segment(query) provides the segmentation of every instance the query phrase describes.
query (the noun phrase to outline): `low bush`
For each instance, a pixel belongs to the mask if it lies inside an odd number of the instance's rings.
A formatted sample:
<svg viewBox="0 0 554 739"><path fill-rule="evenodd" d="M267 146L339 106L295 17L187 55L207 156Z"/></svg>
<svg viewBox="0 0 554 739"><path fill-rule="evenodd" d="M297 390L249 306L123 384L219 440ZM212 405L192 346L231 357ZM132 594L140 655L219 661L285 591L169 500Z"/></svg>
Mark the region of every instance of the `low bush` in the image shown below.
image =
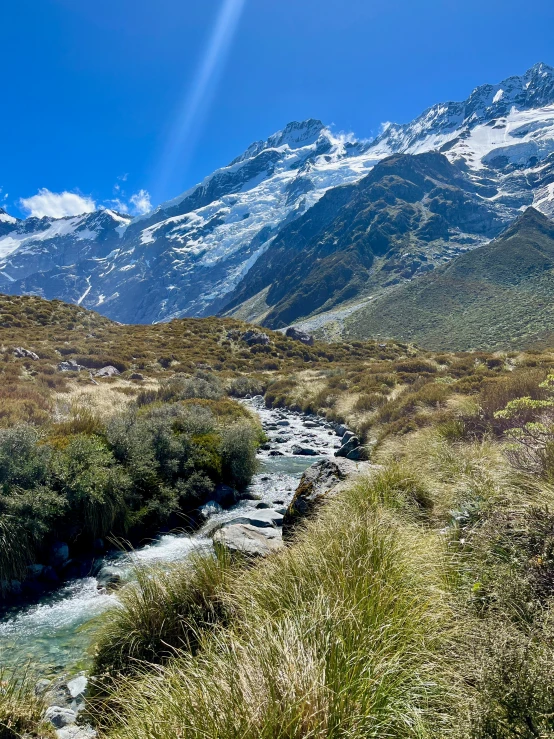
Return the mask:
<svg viewBox="0 0 554 739"><path fill-rule="evenodd" d="M132 405L124 412L113 416L106 425L86 410L72 415L68 421L54 425L43 439L30 425L0 431L0 578L3 587L11 580L24 578L27 565L36 562L47 563L49 546L58 538L81 550L89 549L94 540L112 535L129 537L135 540L163 526L180 524L213 495L214 486L220 481L237 488L245 488L256 469L256 450L262 433L246 409L234 401L222 397L218 400L194 399L176 403L159 402L140 408Z"/></svg>
<svg viewBox="0 0 554 739"><path fill-rule="evenodd" d="M232 396L242 398L249 396L263 395L267 386L267 382L258 378L247 376L241 376L234 379L231 383L229 389L229 394Z"/></svg>

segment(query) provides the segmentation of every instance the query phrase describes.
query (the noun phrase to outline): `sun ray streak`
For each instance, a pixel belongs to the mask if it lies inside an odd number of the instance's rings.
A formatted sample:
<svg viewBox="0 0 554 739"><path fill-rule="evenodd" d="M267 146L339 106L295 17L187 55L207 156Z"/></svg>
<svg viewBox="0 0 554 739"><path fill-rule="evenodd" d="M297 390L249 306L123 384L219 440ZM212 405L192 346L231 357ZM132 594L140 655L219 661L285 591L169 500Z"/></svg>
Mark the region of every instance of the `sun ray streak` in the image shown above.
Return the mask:
<svg viewBox="0 0 554 739"><path fill-rule="evenodd" d="M247 0L223 0L218 17L192 86L188 92L179 110L165 149L160 168L157 191L162 192L168 187L177 170L183 172L192 154L200 125L207 112L227 57Z"/></svg>

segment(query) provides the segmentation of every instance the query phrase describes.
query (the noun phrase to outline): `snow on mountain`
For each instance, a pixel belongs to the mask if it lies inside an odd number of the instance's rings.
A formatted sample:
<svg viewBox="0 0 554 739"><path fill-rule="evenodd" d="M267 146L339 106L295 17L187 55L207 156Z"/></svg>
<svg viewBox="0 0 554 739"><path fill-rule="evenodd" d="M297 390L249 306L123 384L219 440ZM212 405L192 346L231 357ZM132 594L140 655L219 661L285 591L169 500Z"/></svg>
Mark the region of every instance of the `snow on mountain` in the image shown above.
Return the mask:
<svg viewBox="0 0 554 739"><path fill-rule="evenodd" d="M335 134L318 120L291 123L264 141L253 143L243 154L178 197L163 204L150 213L132 220L108 210L71 218L15 220L0 210L0 291L32 292L80 303L121 321L153 322L186 315L204 315L216 312L284 226L317 203L328 189L363 179L378 161L394 153L420 153L438 149L453 162L465 166L479 193L507 217L515 217L520 209L532 204L547 215L554 214L554 69L540 63L520 77L511 77L498 84L477 87L466 101L437 104L408 124L389 124L378 138L370 142Z"/></svg>
<svg viewBox="0 0 554 739"><path fill-rule="evenodd" d="M46 217L19 220L10 216L0 223L0 258L0 287L3 279L12 283L38 271L43 272L57 266L79 262L88 252L104 253L106 245L115 238L120 239L131 219L108 209L78 216L55 219Z"/></svg>

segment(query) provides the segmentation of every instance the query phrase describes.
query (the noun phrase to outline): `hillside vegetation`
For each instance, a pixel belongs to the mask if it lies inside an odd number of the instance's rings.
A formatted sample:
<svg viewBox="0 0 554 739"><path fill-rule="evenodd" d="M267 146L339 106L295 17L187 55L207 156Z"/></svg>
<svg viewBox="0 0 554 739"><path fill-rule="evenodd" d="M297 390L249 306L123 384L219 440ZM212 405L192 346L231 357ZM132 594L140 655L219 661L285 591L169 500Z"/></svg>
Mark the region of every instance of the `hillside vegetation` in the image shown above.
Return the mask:
<svg viewBox="0 0 554 739"><path fill-rule="evenodd" d="M462 170L450 163L445 156L436 152L414 155L397 155L384 159L358 183L330 190L308 211L283 229L248 273L224 308L226 312L246 315L244 303L252 309L254 296L263 297L264 309L257 308L256 321L272 328L279 328L320 310L327 310L348 300L424 274L437 264L485 238L495 236L503 228L503 221L490 205L476 195L477 188Z"/></svg>
<svg viewBox="0 0 554 739"><path fill-rule="evenodd" d="M413 739L531 739L554 736L554 696L551 601L554 567L552 480L554 476L554 354L550 350L501 353L428 352L400 343L357 342L309 347L268 330L268 344L246 344L246 324L226 319L186 320L155 326L119 326L81 309L31 298L4 298L1 312L12 315L12 327L2 329L0 464L4 571L25 565L18 557L25 536L32 536L33 556L62 533L74 544L68 522L78 525L78 540L174 525L222 480L240 488L250 477L260 429L234 397L261 392L268 406L289 406L349 424L361 437L371 461L381 466L354 480L305 524L285 550L259 563L200 555L179 565L139 569L136 582L120 590L121 607L99 623L89 712L102 737L145 739L201 738L234 739L380 738ZM0 711L10 739L20 734L47 736L40 724L41 703L21 681L0 692ZM73 357L86 366L119 365L120 376L91 379L88 371L60 373L57 362ZM13 355L17 345L38 352L38 360Z"/></svg>
<svg viewBox="0 0 554 739"><path fill-rule="evenodd" d="M456 258L446 265L415 281L398 287L358 311L345 321L345 335L359 339L371 336L390 336L415 342L433 350L506 350L550 345L552 338L552 327L554 320L554 223L530 207L522 217L498 238L490 243Z"/></svg>
<svg viewBox="0 0 554 739"><path fill-rule="evenodd" d="M90 705L106 737L144 739L172 737L321 737L375 737L484 739L550 737L554 731L554 696L551 598L554 566L551 510L553 377L547 378L547 366L521 364L506 372L506 358L488 357L501 363L475 371L486 375L481 387L445 382L447 371L423 373L388 404L409 424L393 432L374 416L379 442L371 457L382 469L356 479L298 533L292 545L266 562L246 568L221 560L218 565L201 558L170 570L144 569L139 585L122 595L124 607L117 620L106 624L100 641L98 694ZM153 633L162 644L172 643L179 618L182 638L180 651L151 656L141 648ZM545 423L542 439L529 451L528 443L540 417ZM142 662L121 660L131 647ZM173 615L163 622L151 616L160 612ZM446 392L429 402L439 386Z"/></svg>

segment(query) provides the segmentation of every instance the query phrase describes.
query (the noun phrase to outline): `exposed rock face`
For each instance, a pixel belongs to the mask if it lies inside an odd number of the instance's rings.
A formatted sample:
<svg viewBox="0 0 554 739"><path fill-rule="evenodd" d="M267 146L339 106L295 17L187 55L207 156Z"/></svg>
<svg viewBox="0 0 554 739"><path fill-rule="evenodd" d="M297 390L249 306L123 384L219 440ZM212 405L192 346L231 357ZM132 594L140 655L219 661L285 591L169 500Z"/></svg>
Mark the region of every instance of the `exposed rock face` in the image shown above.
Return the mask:
<svg viewBox="0 0 554 739"><path fill-rule="evenodd" d="M275 528L273 526L265 527L254 526L249 524L233 524L217 530L213 538L215 548L221 547L232 554L239 554L249 557L255 557L266 556L278 551L283 548L283 541L281 529Z"/></svg>
<svg viewBox="0 0 554 739"><path fill-rule="evenodd" d="M309 346L312 346L314 343L314 338L309 334L296 328L291 326L286 331L286 336L292 339L300 342Z"/></svg>
<svg viewBox="0 0 554 739"><path fill-rule="evenodd" d="M74 371L79 372L82 370L88 369L87 368L79 364L74 360L70 359L72 360L63 361L58 364L58 370L63 372L64 371Z"/></svg>
<svg viewBox="0 0 554 739"><path fill-rule="evenodd" d="M251 330L244 333L241 338L246 343L250 346L257 345L268 345L270 341L269 337L264 333Z"/></svg>
<svg viewBox="0 0 554 739"><path fill-rule="evenodd" d="M18 358L28 358L34 360L39 360L39 356L34 352L26 349L22 347L16 347L13 351L14 356Z"/></svg>
<svg viewBox="0 0 554 739"><path fill-rule="evenodd" d="M117 376L121 374L119 370L112 366L107 366L95 372L94 375L97 377L106 377Z"/></svg>
<svg viewBox="0 0 554 739"><path fill-rule="evenodd" d="M345 457L350 458L349 455L353 452L358 450L360 446L360 442L358 438L352 435L348 437L346 441L335 453L335 457ZM361 453L359 450L354 458L359 460L361 457ZM346 433L344 438L343 436L343 442L345 437L347 437Z"/></svg>
<svg viewBox="0 0 554 739"><path fill-rule="evenodd" d="M357 467L355 463L349 460L341 459L324 459L313 464L304 474L284 517L283 524L283 536L285 540L290 538L299 521L313 515L331 492L336 492L340 483L344 482L348 476L356 473Z"/></svg>

